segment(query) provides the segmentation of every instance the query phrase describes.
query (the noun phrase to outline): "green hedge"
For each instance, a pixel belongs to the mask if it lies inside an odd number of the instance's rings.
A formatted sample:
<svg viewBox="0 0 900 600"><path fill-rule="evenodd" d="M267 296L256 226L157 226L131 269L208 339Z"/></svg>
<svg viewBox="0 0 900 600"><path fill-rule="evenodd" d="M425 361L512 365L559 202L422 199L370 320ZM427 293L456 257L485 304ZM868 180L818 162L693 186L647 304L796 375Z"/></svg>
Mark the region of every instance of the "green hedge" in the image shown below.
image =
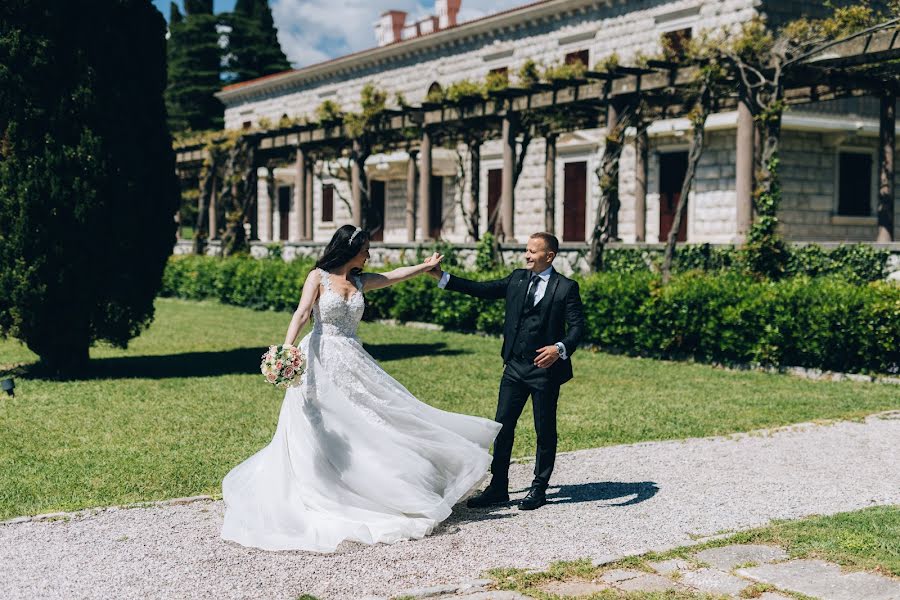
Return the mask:
<svg viewBox="0 0 900 600"><path fill-rule="evenodd" d="M862 244L841 245L828 251L814 243L802 246L788 246L789 255L785 272L785 277L835 275L857 283L878 281L887 277L886 267L891 252ZM673 267L673 272L685 272L695 270L718 272L747 270L745 251L741 248L703 244L691 244L677 247ZM658 248L611 248L605 251L604 271L626 273L659 271L663 258L663 250Z"/></svg>
<svg viewBox="0 0 900 600"><path fill-rule="evenodd" d="M848 372L898 373L900 366L900 286L885 282L856 284L841 276L795 277L775 282L755 280L734 272L709 273L696 271L679 274L666 286L661 286L657 276L646 271L601 273L578 277L587 318L587 331L584 342L635 355L670 358L693 358L699 361L809 367ZM214 298L226 303L259 309L292 310L297 304L304 279L313 262L297 260L287 264L278 259L186 257L172 257L164 275L163 295L193 299ZM367 294L367 318L433 322L451 330L501 333L504 313L503 302L481 300L437 289L433 279L424 276ZM508 270L468 274L477 280L504 277Z"/></svg>

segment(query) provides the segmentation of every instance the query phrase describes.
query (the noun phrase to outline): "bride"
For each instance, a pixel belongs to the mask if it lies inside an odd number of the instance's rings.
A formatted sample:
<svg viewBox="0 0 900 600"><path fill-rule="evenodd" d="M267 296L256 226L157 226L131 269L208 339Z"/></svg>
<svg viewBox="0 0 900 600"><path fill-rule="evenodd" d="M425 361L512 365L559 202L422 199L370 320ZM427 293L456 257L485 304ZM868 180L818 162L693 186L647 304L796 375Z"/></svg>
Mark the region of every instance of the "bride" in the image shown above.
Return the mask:
<svg viewBox="0 0 900 600"><path fill-rule="evenodd" d="M301 384L286 391L274 437L268 445L229 472L222 485L226 511L221 535L224 539L268 550L296 549L332 553L344 539L370 544L422 538L451 513L452 506L484 478L491 460L488 450L501 425L483 418L441 411L420 401L382 369L364 349L356 334L364 309L363 293L410 279L439 265L442 257L436 253L420 265L399 268L385 273L361 273L370 253L368 232L347 224L338 229L305 282L299 304L288 327L284 344L292 344L312 315L313 330L299 343L308 363Z"/></svg>

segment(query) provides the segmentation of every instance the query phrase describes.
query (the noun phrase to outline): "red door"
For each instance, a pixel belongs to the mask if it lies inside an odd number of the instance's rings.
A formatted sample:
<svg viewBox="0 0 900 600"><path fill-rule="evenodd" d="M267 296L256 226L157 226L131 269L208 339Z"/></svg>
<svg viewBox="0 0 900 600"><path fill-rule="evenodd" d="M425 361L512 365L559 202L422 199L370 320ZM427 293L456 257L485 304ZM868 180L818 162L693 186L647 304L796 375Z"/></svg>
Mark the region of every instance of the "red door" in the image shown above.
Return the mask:
<svg viewBox="0 0 900 600"><path fill-rule="evenodd" d="M659 242L666 242L673 224L677 206L681 195L681 188L686 174L688 157L688 152L675 152L659 154L660 174L660 201ZM687 212L685 212L680 225L676 240L680 242L686 241L687 223Z"/></svg>
<svg viewBox="0 0 900 600"><path fill-rule="evenodd" d="M486 229L490 223L491 217L497 209L500 202L502 191L502 169L492 169L488 171L487 211L487 217L485 222ZM500 222L500 214L495 218Z"/></svg>
<svg viewBox="0 0 900 600"><path fill-rule="evenodd" d="M278 207L280 220L278 225L279 229L279 240L286 241L289 237L289 215L291 203L292 188L284 186L278 188Z"/></svg>
<svg viewBox="0 0 900 600"><path fill-rule="evenodd" d="M372 241L384 241L385 208L385 181L370 181L370 207L368 228L370 232Z"/></svg>
<svg viewBox="0 0 900 600"><path fill-rule="evenodd" d="M443 220L443 176L432 176L430 182L430 224L429 222L430 237L435 240L440 239Z"/></svg>
<svg viewBox="0 0 900 600"><path fill-rule="evenodd" d="M586 217L587 162L571 162L565 164L564 169L563 227L563 241L585 241Z"/></svg>

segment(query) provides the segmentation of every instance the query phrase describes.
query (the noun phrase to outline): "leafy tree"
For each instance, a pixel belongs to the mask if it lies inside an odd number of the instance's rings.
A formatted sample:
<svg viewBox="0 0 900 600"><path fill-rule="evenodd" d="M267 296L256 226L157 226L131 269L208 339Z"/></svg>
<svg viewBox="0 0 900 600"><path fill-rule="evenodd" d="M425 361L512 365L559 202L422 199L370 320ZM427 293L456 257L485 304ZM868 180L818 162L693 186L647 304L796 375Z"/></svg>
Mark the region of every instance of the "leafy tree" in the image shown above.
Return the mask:
<svg viewBox="0 0 900 600"><path fill-rule="evenodd" d="M89 346L102 339L122 348L152 320L153 304L173 244L178 195L172 140L167 131L163 94L166 82L165 21L149 0L104 0L88 4L47 0L22 0L0 4L0 334L17 337L36 353L51 374L71 375L87 366Z"/></svg>
<svg viewBox="0 0 900 600"><path fill-rule="evenodd" d="M171 10L168 49L169 73L169 83L166 93L166 102L169 115L169 124L172 131L220 129L223 125L223 105L214 95L223 86L220 75L222 55L217 29L218 19L213 13L213 0L184 0L186 16L182 15L175 3L171 2Z"/></svg>
<svg viewBox="0 0 900 600"><path fill-rule="evenodd" d="M225 16L224 20L231 28L228 38L228 54L226 58L227 77L230 82L240 82L288 70L291 66L280 46L277 37L277 32L269 5L267 0L237 0L233 12Z"/></svg>

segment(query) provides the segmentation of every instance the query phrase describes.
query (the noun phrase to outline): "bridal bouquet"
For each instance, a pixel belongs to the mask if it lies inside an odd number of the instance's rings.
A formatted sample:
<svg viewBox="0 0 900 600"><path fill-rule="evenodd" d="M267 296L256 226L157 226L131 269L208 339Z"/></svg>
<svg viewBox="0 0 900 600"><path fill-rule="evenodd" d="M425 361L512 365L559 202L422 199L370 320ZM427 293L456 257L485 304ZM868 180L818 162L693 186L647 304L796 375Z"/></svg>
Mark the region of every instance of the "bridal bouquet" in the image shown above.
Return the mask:
<svg viewBox="0 0 900 600"><path fill-rule="evenodd" d="M299 383L306 366L305 356L299 349L291 345L271 345L266 353L262 355L261 371L267 382L281 388L286 388Z"/></svg>

